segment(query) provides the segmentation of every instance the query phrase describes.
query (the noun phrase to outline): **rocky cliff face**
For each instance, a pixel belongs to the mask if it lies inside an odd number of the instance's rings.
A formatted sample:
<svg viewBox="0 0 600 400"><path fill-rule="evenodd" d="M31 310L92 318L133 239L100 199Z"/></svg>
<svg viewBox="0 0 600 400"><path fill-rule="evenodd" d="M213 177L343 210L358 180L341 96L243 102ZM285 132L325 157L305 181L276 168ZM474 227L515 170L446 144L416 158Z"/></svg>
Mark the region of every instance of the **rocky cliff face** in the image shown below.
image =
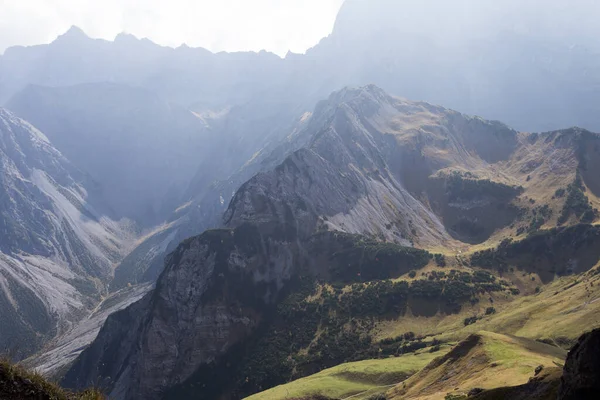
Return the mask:
<svg viewBox="0 0 600 400"><path fill-rule="evenodd" d="M314 232L319 222L329 229L377 236L409 245L411 237L420 237L425 242L433 243L442 241L448 238L440 221L420 204L403 186L400 180L391 170L388 163L396 154L389 150L383 133L372 126L374 120L387 118L399 112L390 104L393 100L377 88L370 87L362 89L344 91L334 94L330 100L329 117L322 126L310 133L310 141L306 148L296 151L274 170L258 175L242 186L234 198L225 219L235 225L248 221L261 220L275 212L280 223L297 224L300 235L305 237ZM273 204L284 205L286 209L274 210ZM390 221L395 221L392 228L386 228ZM411 234L411 224L417 232Z"/></svg>
<svg viewBox="0 0 600 400"><path fill-rule="evenodd" d="M138 301L153 288L151 284L128 287L106 296L98 305L60 334L46 343L41 351L26 359L21 364L27 367L35 368L36 372L54 380L60 379L67 371L83 350L93 342L108 317L112 314L121 310Z"/></svg>
<svg viewBox="0 0 600 400"><path fill-rule="evenodd" d="M534 12L535 21L547 21L541 26L560 26L555 13L529 9L506 18L498 18L492 3L466 5L481 17L463 19L467 12L455 16L470 33L453 45L454 25L440 30L446 20L429 18L415 30L410 22L429 11L425 2L412 5L386 0L356 0L344 2L332 34L304 55L291 55L283 60L269 53L212 54L204 49L167 48L123 34L113 41L93 40L75 27L50 45L9 49L0 59L0 101L16 107L21 99L20 110L32 105L30 84L56 88L71 85L125 86L165 104L173 103L195 111L198 116L221 119L211 130L218 143L198 158L172 157L161 150L178 148L173 142L137 160L136 181L128 174L120 174L122 161L106 166L107 156L100 159L120 183L112 198L126 213L154 224L167 223L151 233L119 270L113 287L156 279L162 268L164 256L183 239L221 225L219 218L235 191L255 173L272 169L259 164L286 138L291 124L312 108L318 100L346 85L363 85L374 82L391 93L446 105L468 113L499 119L519 129L548 130L574 124L594 129L600 126L592 105L597 103L597 76L586 71L597 70L598 59L593 50L582 45L579 38L553 28L577 45L567 46L553 35L541 40L534 32L514 32L513 26L504 26L502 21L525 20ZM515 209L491 213L500 206L492 200L462 199L450 202L455 208L468 209L461 217L446 207L442 193L428 198L437 215L444 215L446 232L461 242L482 243L496 230L514 221ZM411 187L425 182L431 165L423 165L417 138L410 144L419 150L394 159L419 174L404 173L402 185L418 199ZM121 124L123 132L135 132L134 138L165 124L147 116L133 124ZM53 96L51 100L25 117L57 112ZM102 126L102 119L85 108L85 127ZM499 155L502 142L483 134L481 145L487 145ZM66 120L75 125L83 119L77 102ZM77 89L38 89L34 90L76 96ZM481 121L470 119L456 122L461 128L474 129ZM181 127L177 118L170 119L161 133L174 134L169 125ZM447 149L437 146L431 149L441 157ZM166 178L177 177L177 185L168 186ZM136 104L137 96L127 95L127 103ZM203 159L198 168L188 168L191 162ZM167 113L164 107L144 114ZM449 16L459 7L446 7ZM183 182L193 176L187 191ZM505 185L523 184L500 179ZM123 110L136 114L133 106ZM95 110L98 106L92 102L86 104ZM163 185L151 185L159 178ZM100 109L112 111L105 103Z"/></svg>
<svg viewBox="0 0 600 400"><path fill-rule="evenodd" d="M308 112L297 118L292 117L295 113L282 104L271 104L273 99L260 100L258 105L253 103L231 110L230 115L219 117L210 121L209 127L211 139L205 143L205 158L197 160L201 163L183 198L183 203L172 212L165 223L145 236L141 242L118 267L111 288L118 288L139 282L154 282L163 270L165 255L174 250L181 241L200 234L206 230L223 226L222 216L238 188L258 172L270 170L278 165L292 152L302 147L312 136L306 132L312 132L320 127L324 118L329 116L326 112L320 112L312 118ZM268 122L262 114L263 107L270 109Z"/></svg>
<svg viewBox="0 0 600 400"><path fill-rule="evenodd" d="M0 228L2 235L0 242L0 308L8 323L0 327L0 346L19 358L37 349L43 341L55 334L60 333L97 301L112 273L112 268L124 255L131 237L125 226L116 223L106 216L108 212L96 185L84 174L71 165L40 131L7 111L0 108Z"/></svg>
<svg viewBox="0 0 600 400"><path fill-rule="evenodd" d="M210 370L235 346L253 333L264 319L268 318L268 311L276 302L284 286L290 279L298 263L298 248L294 243L263 233L251 225L244 225L234 230L209 231L199 237L185 241L167 259L166 268L153 292L126 310L109 317L98 338L89 349L85 351L64 379L69 386L78 386L102 378L103 386L110 388L110 394L116 398L161 398L167 389L185 381L202 367ZM214 393L215 387L205 387L199 392Z"/></svg>
<svg viewBox="0 0 600 400"><path fill-rule="evenodd" d="M312 114L321 123L302 133L307 139L303 148L295 152L279 166L250 180L238 192L226 217L235 224L260 215L265 210L270 213L269 203L273 201L289 204L292 210L303 209L304 213L293 217L309 227L304 229L310 232L318 225L327 229L374 236L398 243L427 247L487 241L495 231L514 223L519 210L509 205L523 192L518 179L500 171L515 157L523 139L513 130L500 123L486 121L425 103L411 102L390 96L374 85L358 89L345 89L333 95ZM306 209L303 204L312 204L316 209ZM325 109L326 118L319 117Z"/></svg>
<svg viewBox="0 0 600 400"><path fill-rule="evenodd" d="M595 330L582 336L570 352L565 365L558 396L559 400L589 400L597 398L600 393L600 330Z"/></svg>

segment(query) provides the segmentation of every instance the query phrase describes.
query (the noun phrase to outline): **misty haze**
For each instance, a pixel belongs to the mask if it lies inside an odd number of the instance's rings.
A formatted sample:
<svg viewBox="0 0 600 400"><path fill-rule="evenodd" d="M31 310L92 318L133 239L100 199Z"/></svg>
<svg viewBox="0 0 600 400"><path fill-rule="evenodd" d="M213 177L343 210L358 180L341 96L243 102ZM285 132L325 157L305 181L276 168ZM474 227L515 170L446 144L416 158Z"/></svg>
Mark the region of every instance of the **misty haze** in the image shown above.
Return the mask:
<svg viewBox="0 0 600 400"><path fill-rule="evenodd" d="M595 400L600 398L600 134L600 6L595 0L221 0L148 0L0 0L0 400L189 400L467 400Z"/></svg>

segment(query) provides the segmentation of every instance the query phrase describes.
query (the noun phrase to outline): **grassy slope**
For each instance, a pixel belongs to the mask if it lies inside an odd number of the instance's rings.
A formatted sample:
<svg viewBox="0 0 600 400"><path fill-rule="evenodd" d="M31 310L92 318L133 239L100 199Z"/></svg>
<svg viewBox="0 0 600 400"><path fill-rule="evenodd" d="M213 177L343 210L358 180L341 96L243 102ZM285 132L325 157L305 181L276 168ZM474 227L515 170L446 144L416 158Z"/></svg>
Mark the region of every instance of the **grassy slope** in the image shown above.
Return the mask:
<svg viewBox="0 0 600 400"><path fill-rule="evenodd" d="M552 368L563 362L567 352L560 349L530 340L487 332L480 332L462 342L446 356L435 360L420 372L388 392L388 398L396 399L443 400L448 393L459 395L466 394L473 388L491 389L500 387L515 386L525 384L534 374L535 368L541 365L546 369Z"/></svg>
<svg viewBox="0 0 600 400"><path fill-rule="evenodd" d="M459 314L451 315L438 314L432 317L418 317L407 315L394 320L380 322L377 327L377 338L382 339L396 336L405 332L412 331L419 335L434 337L443 341L458 341L464 339L468 334L483 330L535 339L548 339L565 348L569 348L582 333L600 326L600 273L596 274L596 269L582 275L560 278L548 285L543 286L535 275L517 273L504 277L518 286L525 296L512 297L499 294L482 296L479 303L473 305L465 304ZM483 318L476 323L465 328L464 319L476 315ZM497 310L495 315L485 316L485 309L492 306ZM540 287L540 293L535 293L536 287ZM489 301L490 296L495 302Z"/></svg>
<svg viewBox="0 0 600 400"><path fill-rule="evenodd" d="M400 399L443 400L448 393L465 394L474 388L491 389L523 385L534 375L535 368L543 364L545 370L551 370L562 364L566 355L566 351L531 340L522 338L482 331L463 342L449 353L447 348L437 353L422 352L415 355L410 354L395 358L347 363L249 397L247 400L276 400L306 398L312 395L320 395L334 399L365 399L375 394L387 393L390 398ZM394 382L404 382L392 387L388 386ZM467 344L472 338L476 341Z"/></svg>
<svg viewBox="0 0 600 400"><path fill-rule="evenodd" d="M585 331L600 326L600 274L593 270L580 276L563 278L543 287L540 293L511 299L496 296L494 306L497 310L496 314L487 316L473 325L464 327L464 318L475 314L482 315L484 309L491 304L482 302L473 306L466 305L461 313L456 315L437 315L433 317L416 317L409 314L396 320L381 322L378 328L378 340L413 330L418 335L427 335L453 344L471 334L483 330L497 333L483 333L486 340L486 353L490 358L501 362L503 366L493 371L493 381L486 374L472 378L464 377L465 387L494 388L504 386L514 386L526 383L537 365L552 366L554 361L561 362L565 351L538 343L534 339L546 339L566 349ZM417 356L407 355L396 358L344 364L324 371L318 374L272 389L249 398L253 400L278 400L305 396L316 393L333 398L343 398L375 388L364 395L370 395L386 391L381 386L390 383L383 376L395 373L410 375L439 353L431 355L425 351ZM540 282L532 281L530 275L515 274L512 280L522 279L521 290L531 292ZM517 339L500 334L520 336L526 339ZM445 397L444 388L437 395Z"/></svg>
<svg viewBox="0 0 600 400"><path fill-rule="evenodd" d="M548 285L541 284L539 275L514 272L501 277L516 285L521 291L521 296L511 296L504 293L482 294L475 304L464 304L459 314L449 315L439 313L433 316L416 316L409 310L407 314L392 320L379 320L370 334L377 340L396 337L407 332L414 332L418 336L440 339L448 343L456 343L471 334L482 330L534 339L545 339L567 349L585 331L600 326L600 275L587 274L583 276L560 278ZM452 154L432 150L425 153L434 158L449 157L447 164L456 166L445 172L468 172L480 179L488 179L511 186L523 186L524 192L514 200L513 204L521 210L523 215L512 224L499 229L483 243L473 245L457 242L446 247L428 248L431 252L444 254L449 261L449 268L469 271L468 258L473 252L497 246L505 239L519 240L527 236L527 230L535 215L534 209L547 205L552 211L540 227L544 229L555 228L566 198L554 196L557 189L566 189L575 179L580 159L574 134L566 133L562 135L551 135L532 140L525 134L519 134L520 147L506 160L491 165L476 158L470 160L468 169L461 168L461 159L454 159ZM325 381L332 378L334 368L316 375L279 388L305 388L284 393L272 391L253 397L257 399L286 398L309 394L314 382L317 387L325 386L336 387L339 383L338 377L334 375L336 383ZM521 385L525 376L531 376L531 364L521 365L517 363L509 368L503 383L501 374L497 375L499 386ZM488 353L497 358L503 354L515 356L519 361L524 350L509 344L507 340L493 340L487 337ZM600 207L599 190L589 190L590 186L599 189L596 176L584 174L585 185L589 188L584 192L594 207ZM464 326L465 318L473 316L482 317L476 324ZM494 307L497 312L492 315L484 315L487 307ZM530 361L536 361L535 352L525 351ZM439 122L425 115L428 125L435 125ZM331 397L344 398L333 391L325 393L318 391ZM435 269L431 264L418 273ZM514 369L528 370L526 374L515 373ZM571 217L566 225L577 223L576 219ZM409 136L404 134L397 138L409 141ZM587 158L593 161L599 158L595 155ZM277 397L259 397L268 393ZM345 381L345 386L357 383ZM524 230L524 234L517 234L519 229ZM417 182L412 182L413 186L420 187Z"/></svg>
<svg viewBox="0 0 600 400"><path fill-rule="evenodd" d="M479 328L503 333L507 333L535 339L550 339L560 344L565 342L568 347L584 332L600 326L600 275L587 274L583 276L563 278L543 288L539 294L521 298L510 304L500 313L481 324Z"/></svg>
<svg viewBox="0 0 600 400"><path fill-rule="evenodd" d="M544 369L540 374L526 384L512 387L506 387L489 390L469 399L476 400L503 400L507 399L514 400L556 400L557 393L559 388L563 371L561 367Z"/></svg>
<svg viewBox="0 0 600 400"><path fill-rule="evenodd" d="M401 382L423 368L435 358L445 354L450 349L447 347L436 353L430 353L426 351L419 354L410 354L393 358L361 361L343 364L323 371L314 375L283 385L271 389L247 398L249 400L273 400L299 398L315 394L326 396L332 398L341 399L358 394L354 399L361 399L374 394L386 392L390 386Z"/></svg>

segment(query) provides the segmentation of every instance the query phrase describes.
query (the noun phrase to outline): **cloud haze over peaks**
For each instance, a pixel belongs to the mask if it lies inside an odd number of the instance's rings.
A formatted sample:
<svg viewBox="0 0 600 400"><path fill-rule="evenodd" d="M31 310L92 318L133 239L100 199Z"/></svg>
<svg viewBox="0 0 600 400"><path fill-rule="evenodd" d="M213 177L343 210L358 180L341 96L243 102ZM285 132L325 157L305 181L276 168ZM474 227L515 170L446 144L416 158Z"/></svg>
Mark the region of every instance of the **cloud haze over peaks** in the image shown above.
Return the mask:
<svg viewBox="0 0 600 400"><path fill-rule="evenodd" d="M323 37L331 33L335 18L343 0L174 0L168 2L161 0L50 0L0 0L0 53L10 46L49 43L75 24L92 37L112 40L119 33L126 32L141 38L146 37L159 44L176 47L184 43L192 47L203 47L213 51L259 51L264 49L284 56L288 51L303 52L316 44Z"/></svg>
<svg viewBox="0 0 600 400"><path fill-rule="evenodd" d="M417 0L346 0L341 10L334 30L346 37L355 36L378 29L393 28L395 32L403 32L422 35L439 41L464 43L466 41L494 36L502 32L511 32L549 39L556 38L582 39L593 45L600 32L600 24L596 23L600 15L600 2L594 0Z"/></svg>

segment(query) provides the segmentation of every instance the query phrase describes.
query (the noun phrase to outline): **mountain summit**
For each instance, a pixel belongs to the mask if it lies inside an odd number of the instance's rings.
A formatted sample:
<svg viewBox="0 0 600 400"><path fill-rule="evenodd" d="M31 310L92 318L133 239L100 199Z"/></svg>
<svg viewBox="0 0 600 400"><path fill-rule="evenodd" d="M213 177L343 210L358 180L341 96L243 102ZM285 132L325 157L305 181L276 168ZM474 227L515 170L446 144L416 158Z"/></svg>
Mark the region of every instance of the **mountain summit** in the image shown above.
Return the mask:
<svg viewBox="0 0 600 400"><path fill-rule="evenodd" d="M598 135L579 130L533 134L520 133L500 123L468 116L439 106L397 98L373 86L340 90L319 104L289 147L293 148L279 164L252 177L235 193L224 216L224 227L184 241L168 256L155 290L129 308L111 316L92 345L85 350L65 377L66 385L82 388L99 381L118 399L186 398L190 396L238 398L314 372L314 365L325 368L356 359L377 357L378 351L395 354L429 347L424 338L375 336L391 327L439 318L456 335L485 316L494 317L498 305L518 304L521 297L534 295L558 276L574 274L573 265L591 281L596 278L592 270L600 258L591 248L600 243L597 227L588 224L598 219L595 177L585 172L600 159L595 144L600 142ZM586 216L567 198L585 198ZM562 249L565 242L574 245L555 256L549 249ZM564 322L555 322L554 329L564 329ZM583 319L589 310L576 311ZM515 333L509 324L503 333ZM583 140L589 152L581 153ZM473 253L479 247L490 250ZM432 254L442 248L446 254Z"/></svg>

